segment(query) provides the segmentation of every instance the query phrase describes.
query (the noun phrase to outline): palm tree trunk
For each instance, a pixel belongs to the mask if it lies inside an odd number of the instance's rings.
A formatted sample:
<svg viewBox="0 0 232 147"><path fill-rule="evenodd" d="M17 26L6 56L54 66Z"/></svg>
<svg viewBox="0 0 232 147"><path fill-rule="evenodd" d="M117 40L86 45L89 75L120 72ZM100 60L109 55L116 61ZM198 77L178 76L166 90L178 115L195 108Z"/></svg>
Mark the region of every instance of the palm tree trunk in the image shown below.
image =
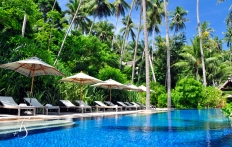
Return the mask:
<svg viewBox="0 0 232 147"><path fill-rule="evenodd" d="M134 77L135 69L136 57L137 53L138 43L140 31L141 22L142 14L142 8L141 6L140 13L140 18L138 26L138 30L136 38L136 43L134 51L133 65L132 70L132 85L134 82Z"/></svg>
<svg viewBox="0 0 232 147"><path fill-rule="evenodd" d="M150 57L150 54L149 56L149 60L152 73L153 81L156 82L156 79L153 67L152 61Z"/></svg>
<svg viewBox="0 0 232 147"><path fill-rule="evenodd" d="M66 33L62 43L61 47L59 51L56 59L54 63L55 66L58 61L58 59L62 50L63 47L66 40L67 36L69 33L71 29L73 23L75 19L79 9L80 9L80 8L82 1L83 0L80 0L78 7L75 13L70 25Z"/></svg>
<svg viewBox="0 0 232 147"><path fill-rule="evenodd" d="M50 28L50 32L48 44L48 50L50 50L51 41L52 37L52 27L51 25ZM52 10L53 11L57 0L55 0L53 5ZM54 24L54 21L52 21L52 26Z"/></svg>
<svg viewBox="0 0 232 147"><path fill-rule="evenodd" d="M118 16L116 16L116 20L115 29L112 40L111 48L113 49L114 39L114 37L116 33L118 21Z"/></svg>
<svg viewBox="0 0 232 147"><path fill-rule="evenodd" d="M154 55L153 57L154 49L154 34L155 32L153 28L152 35L152 55L151 60L154 61Z"/></svg>
<svg viewBox="0 0 232 147"><path fill-rule="evenodd" d="M124 52L125 40L127 37L126 38L128 28L129 22L131 15L134 3L135 0L132 0L130 12L128 18L125 32L123 38L123 42L121 51L120 62L120 68L121 70L123 56L124 54Z"/></svg>
<svg viewBox="0 0 232 147"><path fill-rule="evenodd" d="M197 17L198 31L200 41L200 45L201 57L202 64L203 76L203 85L206 86L207 85L206 80L206 74L205 67L204 58L204 54L202 46L202 42L201 27L199 15L199 0L197 0L196 13L197 11Z"/></svg>
<svg viewBox="0 0 232 147"><path fill-rule="evenodd" d="M142 0L143 12L143 17L144 29L144 33L145 49L145 59L146 75L146 110L149 110L150 108L150 83L149 68L149 57L148 42L148 36L146 22L147 21L146 16L146 0Z"/></svg>
<svg viewBox="0 0 232 147"><path fill-rule="evenodd" d="M93 26L95 22L96 17L94 15L94 20L92 24L91 25L90 30L88 34L89 34L89 36L92 31Z"/></svg>
<svg viewBox="0 0 232 147"><path fill-rule="evenodd" d="M171 80L170 65L170 52L169 37L168 22L167 6L166 0L164 0L164 5L165 15L165 19L166 35L166 40L167 56L167 94L168 92L167 105L168 109L171 109Z"/></svg>
<svg viewBox="0 0 232 147"><path fill-rule="evenodd" d="M140 80L142 68L142 64L140 64L138 76L138 85L140 82ZM143 61L145 53L144 52L143 50L142 57L142 61Z"/></svg>

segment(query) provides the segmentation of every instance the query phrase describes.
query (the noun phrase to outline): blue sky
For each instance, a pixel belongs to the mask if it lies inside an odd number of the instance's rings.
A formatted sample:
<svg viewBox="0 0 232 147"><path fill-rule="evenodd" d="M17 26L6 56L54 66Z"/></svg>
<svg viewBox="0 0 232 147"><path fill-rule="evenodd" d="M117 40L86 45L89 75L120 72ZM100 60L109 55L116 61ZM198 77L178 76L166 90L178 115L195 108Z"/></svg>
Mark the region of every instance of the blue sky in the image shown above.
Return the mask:
<svg viewBox="0 0 232 147"><path fill-rule="evenodd" d="M200 5L199 9L200 15L200 21L202 22L207 21L210 23L210 27L214 29L216 31L212 34L217 37L218 35L219 39L221 39L225 36L221 33L226 31L226 28L225 19L229 12L229 8L232 3L232 0L225 0L225 2L218 4L217 5L217 0L200 0ZM168 9L168 11L175 10L176 6L180 6L184 8L184 9L188 11L188 15L186 16L189 20L190 21L186 23L186 28L185 32L187 37L188 42L197 32L197 28L196 9L196 0L169 0ZM66 5L68 2L68 0L57 0L62 9L63 10L67 9ZM139 17L139 12L133 12L132 16L134 23L138 23ZM161 26L161 35L165 37L165 30L164 26ZM110 17L112 18L107 18L110 23L111 21L114 25L115 23L115 17ZM119 21L117 31L117 33L121 27L122 29L122 25ZM130 4L131 4L131 0L125 0ZM113 2L115 0L109 0L109 2ZM224 44L223 47L225 49L227 48ZM170 32L171 36L172 32Z"/></svg>

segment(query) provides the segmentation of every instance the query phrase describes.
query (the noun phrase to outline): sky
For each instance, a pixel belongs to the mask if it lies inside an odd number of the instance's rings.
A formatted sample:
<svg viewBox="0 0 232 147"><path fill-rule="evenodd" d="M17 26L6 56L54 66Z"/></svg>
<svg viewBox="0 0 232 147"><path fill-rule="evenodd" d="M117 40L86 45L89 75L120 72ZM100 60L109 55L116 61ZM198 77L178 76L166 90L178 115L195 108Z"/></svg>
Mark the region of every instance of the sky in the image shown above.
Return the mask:
<svg viewBox="0 0 232 147"><path fill-rule="evenodd" d="M223 3L217 4L217 0L200 0L199 9L200 17L200 21L202 22L207 21L211 24L208 26L214 29L214 31L213 35L219 37L221 40L224 36L223 32L226 32L226 26L225 19L229 13L229 8L231 4L232 6L232 0L225 0ZM185 23L186 27L187 28L183 31L186 33L187 41L189 42L192 37L197 34L197 27L196 8L196 0L169 0L168 7L168 11L172 11L178 6L185 8L183 9L188 11L187 17L189 20L190 21ZM62 10L66 10L67 9L66 4L67 4L69 0L57 0ZM132 13L132 19L134 23L138 23L139 21L139 11L138 13L137 11ZM160 36L165 36L165 29L164 24L160 26L161 32ZM115 17L111 17L106 19L108 20L108 21L114 24L115 24L116 20ZM119 33L119 29L123 27L122 23L118 21L117 32L118 33ZM130 6L131 0L126 0ZM173 32L169 30L169 34L172 36ZM227 47L224 43L223 48L224 49L228 48ZM116 0L109 0L111 3ZM120 17L119 20L121 19Z"/></svg>

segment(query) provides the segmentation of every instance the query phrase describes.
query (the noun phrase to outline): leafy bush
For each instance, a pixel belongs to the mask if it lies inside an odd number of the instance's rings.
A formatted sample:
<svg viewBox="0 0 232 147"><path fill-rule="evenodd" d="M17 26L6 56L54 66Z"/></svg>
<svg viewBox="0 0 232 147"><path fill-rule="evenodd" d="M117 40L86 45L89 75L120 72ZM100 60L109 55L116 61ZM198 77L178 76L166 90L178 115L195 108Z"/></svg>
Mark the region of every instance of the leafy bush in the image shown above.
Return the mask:
<svg viewBox="0 0 232 147"><path fill-rule="evenodd" d="M204 91L205 97L201 100L200 105L200 106L205 107L214 107L221 106L224 100L225 102L225 100L222 96L222 91L215 87L209 86L211 87L206 87Z"/></svg>
<svg viewBox="0 0 232 147"><path fill-rule="evenodd" d="M177 82L177 84L175 88L172 92L172 97L173 103L174 103L176 108L197 108L198 106L199 101L202 101L203 98L205 98L203 88L204 88L202 84L198 81L192 78L184 78Z"/></svg>
<svg viewBox="0 0 232 147"><path fill-rule="evenodd" d="M224 114L224 115L229 116L231 116L232 112L232 103L228 103L230 104L225 104L227 105L223 108L222 109L222 110Z"/></svg>
<svg viewBox="0 0 232 147"><path fill-rule="evenodd" d="M151 82L150 87L151 91L152 90L154 91L150 93L150 101L151 105L155 105L159 104L158 105L163 107L166 106L167 101L167 97L166 100L166 102L164 96L166 94L166 90L164 86L157 82Z"/></svg>

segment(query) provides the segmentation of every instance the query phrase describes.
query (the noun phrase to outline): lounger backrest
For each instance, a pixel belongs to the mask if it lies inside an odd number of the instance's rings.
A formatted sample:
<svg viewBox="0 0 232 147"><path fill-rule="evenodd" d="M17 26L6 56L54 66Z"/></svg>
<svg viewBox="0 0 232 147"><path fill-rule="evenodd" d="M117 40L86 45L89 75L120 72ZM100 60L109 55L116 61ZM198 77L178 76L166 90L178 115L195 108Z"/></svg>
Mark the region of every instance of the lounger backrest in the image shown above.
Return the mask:
<svg viewBox="0 0 232 147"><path fill-rule="evenodd" d="M44 106L39 102L38 101L36 98L24 98L25 102L26 100L27 102L28 103L32 106L40 106L38 107Z"/></svg>
<svg viewBox="0 0 232 147"><path fill-rule="evenodd" d="M136 104L138 103L132 102L130 102L134 105L140 107L140 105Z"/></svg>
<svg viewBox="0 0 232 147"><path fill-rule="evenodd" d="M106 104L110 106L115 106L115 104L114 104L110 101L105 101Z"/></svg>
<svg viewBox="0 0 232 147"><path fill-rule="evenodd" d="M0 102L5 106L19 106L14 100L12 97L4 96L0 96Z"/></svg>
<svg viewBox="0 0 232 147"><path fill-rule="evenodd" d="M78 100L75 101L80 105L78 106L90 106L88 105L83 101L79 100Z"/></svg>
<svg viewBox="0 0 232 147"><path fill-rule="evenodd" d="M116 102L122 106L128 106L126 105L122 102L118 101Z"/></svg>
<svg viewBox="0 0 232 147"><path fill-rule="evenodd" d="M134 106L132 104L128 102L124 102L125 104L129 106Z"/></svg>
<svg viewBox="0 0 232 147"><path fill-rule="evenodd" d="M143 107L147 107L146 106L139 102L136 102Z"/></svg>
<svg viewBox="0 0 232 147"><path fill-rule="evenodd" d="M66 106L76 106L68 100L60 100L60 102L61 102Z"/></svg>
<svg viewBox="0 0 232 147"><path fill-rule="evenodd" d="M100 101L95 101L95 103L101 106L108 106L106 105Z"/></svg>

